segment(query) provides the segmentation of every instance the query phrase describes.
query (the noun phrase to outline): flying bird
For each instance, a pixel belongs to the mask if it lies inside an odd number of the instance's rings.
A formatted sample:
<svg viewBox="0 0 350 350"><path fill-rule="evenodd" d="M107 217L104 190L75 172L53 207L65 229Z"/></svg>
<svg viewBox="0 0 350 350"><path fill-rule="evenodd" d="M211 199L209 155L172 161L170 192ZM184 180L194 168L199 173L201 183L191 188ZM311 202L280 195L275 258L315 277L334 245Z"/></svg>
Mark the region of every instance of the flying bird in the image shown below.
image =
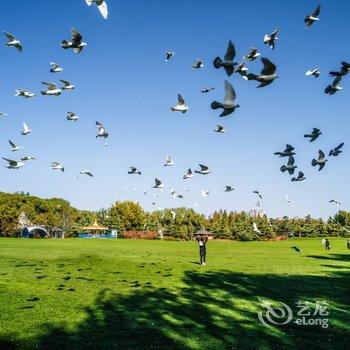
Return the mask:
<svg viewBox="0 0 350 350"><path fill-rule="evenodd" d="M259 191L256 190L252 192L257 195L260 199L263 199L263 197L261 193Z"/></svg>
<svg viewBox="0 0 350 350"><path fill-rule="evenodd" d="M151 187L153 188L160 189L162 189L164 187L163 183L157 178L155 178L155 185Z"/></svg>
<svg viewBox="0 0 350 350"><path fill-rule="evenodd" d="M251 48L249 53L243 57L244 60L249 61L253 61L261 55L256 48Z"/></svg>
<svg viewBox="0 0 350 350"><path fill-rule="evenodd" d="M22 45L20 41L15 38L12 34L7 32L3 32L6 37L7 37L8 41L9 42L5 43L5 46L10 47L14 47L20 52L22 52Z"/></svg>
<svg viewBox="0 0 350 350"><path fill-rule="evenodd" d="M129 169L128 174L135 174L140 175L142 174L141 171L139 171L136 167L132 166L130 166L130 171Z"/></svg>
<svg viewBox="0 0 350 350"><path fill-rule="evenodd" d="M51 163L51 168L54 170L61 170L59 171L64 172L65 169L64 168L59 162L55 161Z"/></svg>
<svg viewBox="0 0 350 350"><path fill-rule="evenodd" d="M257 225L254 221L253 223L253 231L259 234L262 232L258 229L258 227Z"/></svg>
<svg viewBox="0 0 350 350"><path fill-rule="evenodd" d="M200 164L199 163L200 169L201 170L195 170L195 173L201 174L203 175L207 175L211 173L211 171L210 171L208 166Z"/></svg>
<svg viewBox="0 0 350 350"><path fill-rule="evenodd" d="M55 73L62 72L63 70L63 68L59 66L59 64L52 62L50 62L51 69L50 70L51 73Z"/></svg>
<svg viewBox="0 0 350 350"><path fill-rule="evenodd" d="M73 49L76 54L80 53L87 44L81 40L84 38L81 35L75 28L71 28L71 32L72 38L71 40L63 40L61 43L61 47L64 49Z"/></svg>
<svg viewBox="0 0 350 350"><path fill-rule="evenodd" d="M225 94L224 101L222 102L213 101L211 104L211 108L213 109L217 109L219 108L223 109L222 114L221 112L220 117L226 116L234 112L236 108L239 108L240 106L239 104L235 104L236 95L235 91L230 83L226 80L225 81Z"/></svg>
<svg viewBox="0 0 350 350"><path fill-rule="evenodd" d="M344 144L344 142L343 142L329 152L329 156L337 156L341 153L342 153L341 147L342 148Z"/></svg>
<svg viewBox="0 0 350 350"><path fill-rule="evenodd" d="M31 131L27 124L25 123L23 123L23 129L21 133L23 136L28 135L30 132L31 134Z"/></svg>
<svg viewBox="0 0 350 350"><path fill-rule="evenodd" d="M203 93L207 93L214 90L215 88L216 87L212 87L208 88L204 88L199 92Z"/></svg>
<svg viewBox="0 0 350 350"><path fill-rule="evenodd" d="M108 9L106 1L102 0L86 0L87 5L90 6L93 4L97 4L96 5L103 18L107 20L108 16Z"/></svg>
<svg viewBox="0 0 350 350"><path fill-rule="evenodd" d="M305 178L304 173L300 171L301 172L299 172L297 177L294 177L290 180L293 182L297 182L305 180Z"/></svg>
<svg viewBox="0 0 350 350"><path fill-rule="evenodd" d="M201 60L197 58L195 62L192 64L192 68L195 69L199 69L204 67L204 65L202 61L203 60Z"/></svg>
<svg viewBox="0 0 350 350"><path fill-rule="evenodd" d="M73 90L75 88L73 84L72 84L68 81L61 79L59 80L64 84L61 88L61 90L68 90L66 91Z"/></svg>
<svg viewBox="0 0 350 350"><path fill-rule="evenodd" d="M349 73L350 69L350 64L344 61L342 62L341 63L341 67L339 71L332 71L328 73L330 74L328 75L337 77L342 76L340 77L347 75Z"/></svg>
<svg viewBox="0 0 350 350"><path fill-rule="evenodd" d="M223 126L219 125L218 126L217 124L216 129L213 130L214 132L223 134L223 133L227 132L226 131Z"/></svg>
<svg viewBox="0 0 350 350"><path fill-rule="evenodd" d="M183 113L186 113L189 108L186 104L184 99L183 98L179 93L178 96L178 100L177 104L173 107L169 108L172 110L170 111L175 111Z"/></svg>
<svg viewBox="0 0 350 350"><path fill-rule="evenodd" d="M174 163L170 156L167 155L166 157L166 161L164 165L165 166L173 166L174 164Z"/></svg>
<svg viewBox="0 0 350 350"><path fill-rule="evenodd" d="M247 75L248 80L254 80L260 82L260 84L256 87L259 88L269 85L278 77L276 73L276 66L268 59L263 57L262 56L261 61L262 62L264 67L263 68L260 75L253 74L251 73Z"/></svg>
<svg viewBox="0 0 350 350"><path fill-rule="evenodd" d="M28 90L24 89L16 89L15 92L15 97L19 97L18 96L25 98L35 98L36 96L35 94Z"/></svg>
<svg viewBox="0 0 350 350"><path fill-rule="evenodd" d="M295 168L297 168L298 167L294 165L295 161L293 156L289 156L288 162L287 165L282 165L280 169L282 173L283 172L288 171L289 174L292 175L294 174Z"/></svg>
<svg viewBox="0 0 350 350"><path fill-rule="evenodd" d="M79 117L76 113L72 112L67 112L67 117L65 118L69 121L76 121L80 118Z"/></svg>
<svg viewBox="0 0 350 350"><path fill-rule="evenodd" d="M21 157L21 161L25 161L36 160L36 158L32 156L23 156L25 157Z"/></svg>
<svg viewBox="0 0 350 350"><path fill-rule="evenodd" d="M44 95L53 96L57 96L61 95L62 91L59 87L58 89L57 86L55 83L46 82L42 82L42 84L48 86L48 90L46 91L41 91L41 94Z"/></svg>
<svg viewBox="0 0 350 350"><path fill-rule="evenodd" d="M337 205L341 205L342 204L338 201L334 199L330 200L329 199L329 203L333 203Z"/></svg>
<svg viewBox="0 0 350 350"><path fill-rule="evenodd" d="M302 251L301 250L298 246L292 246L291 249L292 249L296 252L300 254L301 254Z"/></svg>
<svg viewBox="0 0 350 350"><path fill-rule="evenodd" d="M18 162L18 161L6 158L3 157L4 160L8 162L8 164L3 167L5 167L9 169L18 169L25 165L24 164L23 162Z"/></svg>
<svg viewBox="0 0 350 350"><path fill-rule="evenodd" d="M286 147L284 151L280 152L275 152L274 155L278 155L280 157L288 157L296 154L294 153L296 152L292 152L294 151L294 147L289 144L286 144Z"/></svg>
<svg viewBox="0 0 350 350"><path fill-rule="evenodd" d="M103 137L103 138L107 138L109 135L106 131L105 127L104 126L101 122L97 121L94 123L97 125L98 129L98 135L97 133L96 138Z"/></svg>
<svg viewBox="0 0 350 350"><path fill-rule="evenodd" d="M3 117L9 115L5 113L3 113L5 112L0 112L0 117Z"/></svg>
<svg viewBox="0 0 350 350"><path fill-rule="evenodd" d="M343 76L337 76L332 83L325 88L324 92L329 95L333 95L338 91L342 90L343 89L340 85L342 77Z"/></svg>
<svg viewBox="0 0 350 350"><path fill-rule="evenodd" d="M310 14L306 15L306 18L305 16L304 21L306 25L306 27L310 27L315 21L319 21L320 9L321 11L321 5L318 5L315 10Z"/></svg>
<svg viewBox="0 0 350 350"><path fill-rule="evenodd" d="M264 41L263 39L264 44L270 45L269 46L273 51L275 48L275 41L279 39L278 38L277 36L279 31L280 30L276 29L270 34L266 34L264 37Z"/></svg>
<svg viewBox="0 0 350 350"><path fill-rule="evenodd" d="M325 157L325 155L323 151L321 150L319 150L319 156L317 160L315 159L313 159L311 163L313 167L314 166L319 165L319 171L321 171L325 165L328 160Z"/></svg>
<svg viewBox="0 0 350 350"><path fill-rule="evenodd" d="M175 55L175 53L171 51L166 51L165 54L165 61L167 62L172 59Z"/></svg>
<svg viewBox="0 0 350 350"><path fill-rule="evenodd" d="M235 48L234 45L230 39L227 49L226 53L223 61L220 57L216 57L213 62L214 67L219 70L220 66L224 68L228 76L231 76L234 72L234 68L237 64L237 63L233 61L236 54Z"/></svg>
<svg viewBox="0 0 350 350"><path fill-rule="evenodd" d="M210 193L211 192L207 189L203 190L201 192L201 197L203 197L203 198L208 196Z"/></svg>
<svg viewBox="0 0 350 350"><path fill-rule="evenodd" d="M188 179L193 177L194 175L194 174L191 168L189 168L185 174L184 173L183 179Z"/></svg>
<svg viewBox="0 0 350 350"><path fill-rule="evenodd" d="M320 78L319 77L321 73L321 71L317 68L309 70L305 73L305 76L312 76L316 78Z"/></svg>
<svg viewBox="0 0 350 350"><path fill-rule="evenodd" d="M312 142L316 140L322 133L318 128L313 128L312 132L309 134L305 134L304 137L306 138L310 138L310 141L308 142Z"/></svg>
<svg viewBox="0 0 350 350"><path fill-rule="evenodd" d="M9 139L9 143L11 146L11 151L14 152L19 150L23 148L22 146L18 146L13 142L10 140Z"/></svg>
<svg viewBox="0 0 350 350"><path fill-rule="evenodd" d="M235 188L232 186L226 185L225 190L225 192L230 192L234 191Z"/></svg>
<svg viewBox="0 0 350 350"><path fill-rule="evenodd" d="M287 202L293 204L293 203L289 197L287 193L285 193L285 197Z"/></svg>
<svg viewBox="0 0 350 350"><path fill-rule="evenodd" d="M243 79L248 80L247 73L250 70L245 66L245 62L242 62L236 66L235 71L235 72L240 74L241 75Z"/></svg>
<svg viewBox="0 0 350 350"><path fill-rule="evenodd" d="M91 177L94 177L93 173L89 170L83 170L79 172L78 177L78 178L82 178L80 177L84 175Z"/></svg>

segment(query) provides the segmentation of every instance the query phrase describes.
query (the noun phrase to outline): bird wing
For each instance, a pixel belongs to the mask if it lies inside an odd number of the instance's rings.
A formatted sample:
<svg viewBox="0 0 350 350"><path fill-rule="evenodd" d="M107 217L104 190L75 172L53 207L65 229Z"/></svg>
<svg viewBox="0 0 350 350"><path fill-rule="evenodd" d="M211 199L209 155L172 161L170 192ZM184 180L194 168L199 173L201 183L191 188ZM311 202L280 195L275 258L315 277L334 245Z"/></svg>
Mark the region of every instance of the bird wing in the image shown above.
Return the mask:
<svg viewBox="0 0 350 350"><path fill-rule="evenodd" d="M178 105L185 105L185 101L181 95L179 93L178 95Z"/></svg>
<svg viewBox="0 0 350 350"><path fill-rule="evenodd" d="M264 67L261 72L262 75L270 75L274 74L276 70L276 66L268 59L263 57L262 59L261 57L262 64L263 62Z"/></svg>
<svg viewBox="0 0 350 350"><path fill-rule="evenodd" d="M191 168L190 167L187 171L187 175L192 175L192 173L193 173Z"/></svg>
<svg viewBox="0 0 350 350"><path fill-rule="evenodd" d="M304 173L300 171L298 175L298 178L303 178L304 177Z"/></svg>
<svg viewBox="0 0 350 350"><path fill-rule="evenodd" d="M343 142L336 147L335 148L334 150L338 151L338 150L342 148L344 144L344 142Z"/></svg>
<svg viewBox="0 0 350 350"><path fill-rule="evenodd" d="M61 82L66 86L72 85L69 83L71 82L65 81L67 80L60 79Z"/></svg>
<svg viewBox="0 0 350 350"><path fill-rule="evenodd" d="M11 147L16 148L16 146L10 139L9 142L11 146Z"/></svg>
<svg viewBox="0 0 350 350"><path fill-rule="evenodd" d="M80 44L82 40L83 39L81 35L75 28L71 28L72 41L76 44Z"/></svg>
<svg viewBox="0 0 350 350"><path fill-rule="evenodd" d="M99 6L98 4L98 8L100 12L104 19L107 19L108 17L108 9L107 4L104 0Z"/></svg>
<svg viewBox="0 0 350 350"><path fill-rule="evenodd" d="M15 39L15 38L12 34L7 32L3 32L6 37L7 37L9 42L16 40Z"/></svg>
<svg viewBox="0 0 350 350"><path fill-rule="evenodd" d="M58 86L54 83L47 82L43 82L41 83L49 87L47 88L50 90L55 90L57 87Z"/></svg>
<svg viewBox="0 0 350 350"><path fill-rule="evenodd" d="M278 29L275 29L270 35L271 38L274 39L278 33Z"/></svg>
<svg viewBox="0 0 350 350"><path fill-rule="evenodd" d="M234 58L236 54L235 48L234 45L231 40L230 40L228 44L227 50L225 55L224 58L227 61L232 61Z"/></svg>
<svg viewBox="0 0 350 350"><path fill-rule="evenodd" d="M235 100L236 96L235 90L234 90L232 85L226 80L225 81L225 94L224 101L225 103L230 102L232 103Z"/></svg>
<svg viewBox="0 0 350 350"><path fill-rule="evenodd" d="M289 144L286 144L286 149L284 150L288 152L289 151L293 151L294 149L294 147Z"/></svg>
<svg viewBox="0 0 350 350"><path fill-rule="evenodd" d="M320 6L319 4L311 15L313 17L318 17L320 13L321 8L321 4Z"/></svg>
<svg viewBox="0 0 350 350"><path fill-rule="evenodd" d="M350 68L350 64L344 61L342 61L341 64L343 69L349 70L348 69Z"/></svg>
<svg viewBox="0 0 350 350"><path fill-rule="evenodd" d="M158 186L162 184L162 183L159 179L155 178L155 185Z"/></svg>
<svg viewBox="0 0 350 350"><path fill-rule="evenodd" d="M318 160L323 160L325 157L325 155L323 151L321 150L319 150L319 155Z"/></svg>
<svg viewBox="0 0 350 350"><path fill-rule="evenodd" d="M287 193L286 192L285 197L287 201L287 202L291 202L291 201Z"/></svg>
<svg viewBox="0 0 350 350"><path fill-rule="evenodd" d="M222 131L223 130L223 126L219 125L217 125L217 131Z"/></svg>
<svg viewBox="0 0 350 350"><path fill-rule="evenodd" d="M90 171L84 171L85 174L91 177L95 177L94 176Z"/></svg>
<svg viewBox="0 0 350 350"><path fill-rule="evenodd" d="M29 127L28 126L26 123L23 123L23 126L24 132L28 132L29 131Z"/></svg>
<svg viewBox="0 0 350 350"><path fill-rule="evenodd" d="M332 83L332 87L335 87L339 85L341 81L342 77L341 76L337 76Z"/></svg>
<svg viewBox="0 0 350 350"><path fill-rule="evenodd" d="M209 167L205 165L199 164L199 165L201 169L201 171L206 171L210 168Z"/></svg>
<svg viewBox="0 0 350 350"><path fill-rule="evenodd" d="M257 48L251 48L250 52L248 56L252 56L253 57L257 52Z"/></svg>
<svg viewBox="0 0 350 350"><path fill-rule="evenodd" d="M18 162L17 161L6 158L3 157L3 159L7 161L8 162L10 166L14 166L17 165Z"/></svg>

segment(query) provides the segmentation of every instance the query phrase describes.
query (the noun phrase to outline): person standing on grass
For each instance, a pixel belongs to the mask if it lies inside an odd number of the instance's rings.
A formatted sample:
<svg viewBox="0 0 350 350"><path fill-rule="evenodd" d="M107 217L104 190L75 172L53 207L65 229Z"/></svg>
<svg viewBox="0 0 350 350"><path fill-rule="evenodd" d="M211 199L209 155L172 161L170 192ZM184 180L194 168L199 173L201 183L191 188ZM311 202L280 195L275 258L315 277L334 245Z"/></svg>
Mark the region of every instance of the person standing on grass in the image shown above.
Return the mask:
<svg viewBox="0 0 350 350"><path fill-rule="evenodd" d="M205 266L206 260L206 244L208 240L208 238L206 237L201 237L198 241L199 246L200 262L201 265Z"/></svg>
<svg viewBox="0 0 350 350"><path fill-rule="evenodd" d="M330 243L328 239L325 239L325 248L326 250L330 250Z"/></svg>

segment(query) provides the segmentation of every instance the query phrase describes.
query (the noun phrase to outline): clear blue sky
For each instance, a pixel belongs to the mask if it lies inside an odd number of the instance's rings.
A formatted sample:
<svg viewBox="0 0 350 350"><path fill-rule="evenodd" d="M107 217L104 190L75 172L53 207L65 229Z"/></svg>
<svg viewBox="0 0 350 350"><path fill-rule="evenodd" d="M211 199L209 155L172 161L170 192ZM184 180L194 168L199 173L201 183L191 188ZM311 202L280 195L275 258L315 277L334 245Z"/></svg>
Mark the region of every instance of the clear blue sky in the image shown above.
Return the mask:
<svg viewBox="0 0 350 350"><path fill-rule="evenodd" d="M10 115L0 119L0 144L1 156L17 158L24 155L35 155L38 160L28 163L17 172L0 167L0 190L9 192L23 190L42 197L63 197L79 208L96 209L108 206L117 199L139 200L146 209L153 210L152 201L163 207L190 206L199 203L198 211L209 213L215 209L244 210L254 209L256 198L252 191L258 189L264 194L263 209L271 216L303 216L309 213L316 217L333 215L338 209L327 202L334 197L343 203L341 208L348 209L350 202L349 171L350 119L349 112L350 76L344 78L342 91L333 96L324 95L323 90L331 80L328 71L337 69L343 59L350 61L350 45L348 41L350 1L322 1L321 21L307 30L302 19L320 3L316 1L220 1L162 0L108 1L110 17L105 22L95 7L87 7L84 0L36 1L1 1L0 8L1 29L12 33L23 42L23 54L1 45L0 88L1 101L0 110ZM224 71L213 69L212 62L215 55L223 56L230 39L235 43L238 61L252 47L257 47L262 54L276 64L280 78L267 88L255 89L255 82L246 82L237 74L229 78L237 93L237 101L242 107L228 118L218 118L220 111L212 111L209 106L213 99L222 100L225 75ZM290 176L278 170L284 162L272 154L282 149L287 142L295 146L297 170L302 170L307 178L303 183L291 183ZM57 81L61 78L71 81L76 87L75 91L56 97L40 96L41 81ZM331 159L320 173L309 164L320 148L327 152L342 141L346 142L341 157ZM60 48L60 40L70 37L70 27L77 27L88 45L79 56ZM196 168L198 163L209 164L214 174L183 181L182 176L188 167ZM277 27L281 29L276 49L272 51L262 43L262 37ZM176 103L177 93L181 93L191 108L185 115L170 112L169 108ZM95 120L103 121L110 134L107 148L102 140L96 140ZM16 88L27 88L39 94L36 100L26 100L13 97ZM302 136L316 126L324 132L318 140L310 144ZM154 199L152 187L155 175L165 182L165 191ZM323 73L319 79L304 77L305 71L318 66ZM49 72L49 61L57 62L63 66L64 72L54 75ZM95 178L76 179L77 172L86 168L94 172ZM55 172L49 166L54 159L63 163L66 169L65 173ZM9 138L24 146L24 150L14 153L9 151ZM196 58L202 58L206 67L195 72L190 66ZM143 173L140 177L127 175L129 165L138 166ZM66 111L74 111L81 117L76 123L66 121ZM172 198L169 194L170 187L183 192L184 200ZM22 122L27 122L33 131L29 136L21 136ZM163 168L166 154L172 155L175 167ZM164 62L165 50L176 51L175 60ZM212 131L218 122L228 130L223 136ZM258 61L249 64L250 72L259 72L262 64ZM199 94L200 89L213 85L217 89L209 94ZM212 194L203 200L200 196L200 191L207 187ZM226 184L237 187L233 193L223 193ZM283 198L286 192L295 203L291 205ZM129 190L116 196L126 185ZM182 191L184 187L190 188L189 194ZM144 196L142 190L147 190L149 194Z"/></svg>

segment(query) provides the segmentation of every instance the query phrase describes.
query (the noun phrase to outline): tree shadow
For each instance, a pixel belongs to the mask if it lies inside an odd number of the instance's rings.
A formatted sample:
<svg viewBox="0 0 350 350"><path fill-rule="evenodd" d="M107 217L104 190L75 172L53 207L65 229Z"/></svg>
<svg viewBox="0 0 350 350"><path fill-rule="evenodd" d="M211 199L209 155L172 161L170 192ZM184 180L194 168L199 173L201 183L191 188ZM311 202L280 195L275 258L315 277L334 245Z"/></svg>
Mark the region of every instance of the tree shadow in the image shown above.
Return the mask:
<svg viewBox="0 0 350 350"><path fill-rule="evenodd" d="M59 350L72 349L76 350L117 349L224 349L327 349L348 349L348 343L350 312L350 299L349 294L350 274L343 271L337 271L325 276L264 275L236 273L229 271L202 270L185 272L180 288L172 289L151 286L143 283L140 288L127 295L123 295L110 289L101 290L93 306L85 309L86 316L84 321L73 330L66 324L44 324L40 330L42 335L30 343L24 344L17 340L0 343L2 349L42 349ZM294 311L297 301L309 301L324 300L329 303L329 329L318 326L299 326L292 322L284 325L264 326L258 319L258 312L264 310L260 303L265 300L287 303Z"/></svg>

